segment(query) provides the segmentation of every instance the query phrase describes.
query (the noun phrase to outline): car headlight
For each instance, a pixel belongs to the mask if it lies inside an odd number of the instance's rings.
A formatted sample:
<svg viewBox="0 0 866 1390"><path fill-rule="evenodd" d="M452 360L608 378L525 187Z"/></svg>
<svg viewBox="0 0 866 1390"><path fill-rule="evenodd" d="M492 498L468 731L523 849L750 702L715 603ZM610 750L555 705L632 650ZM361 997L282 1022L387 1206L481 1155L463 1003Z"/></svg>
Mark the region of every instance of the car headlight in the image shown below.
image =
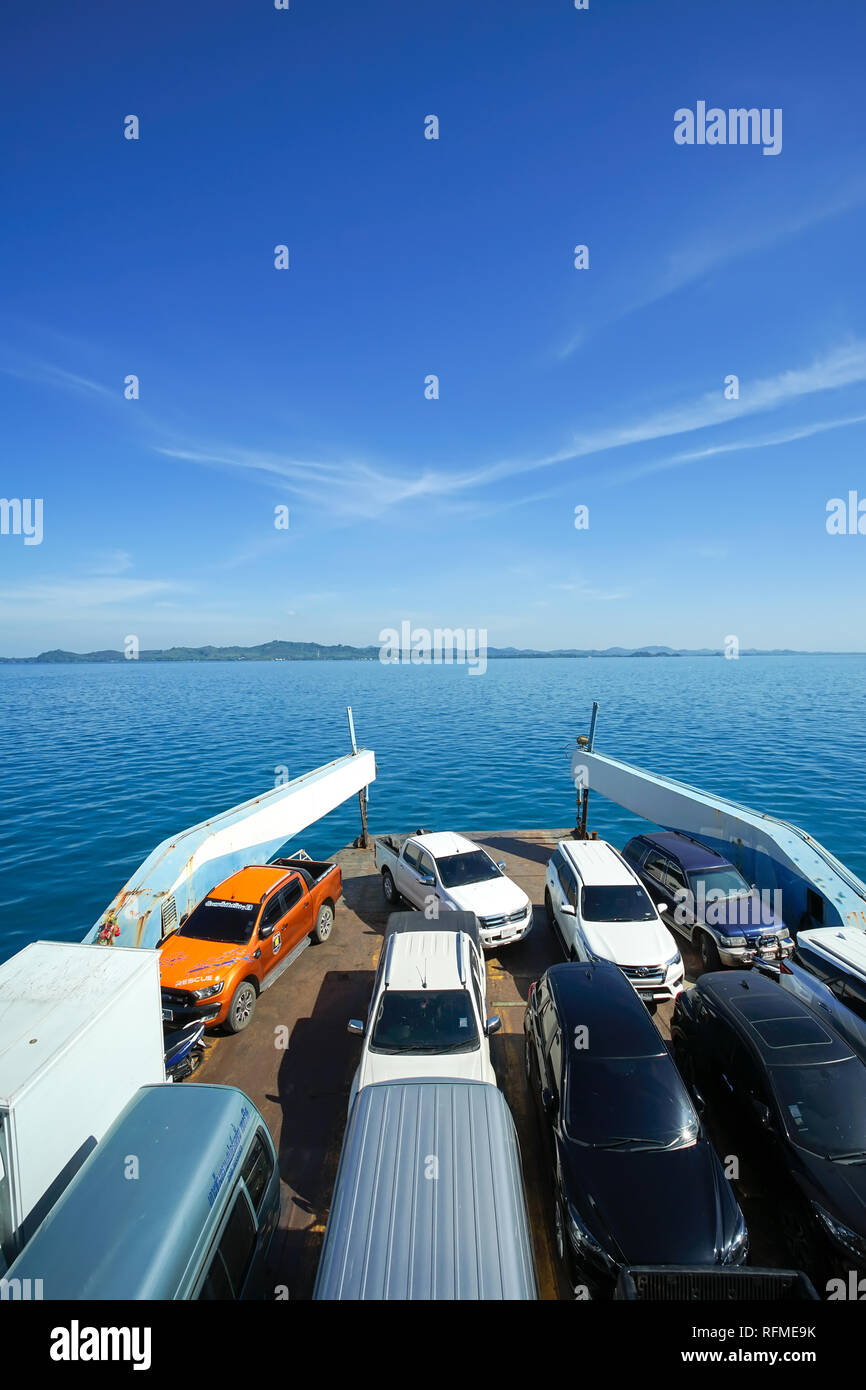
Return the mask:
<svg viewBox="0 0 866 1390"><path fill-rule="evenodd" d="M615 1262L599 1242L589 1231L581 1220L572 1204L568 1202L568 1229L572 1244L576 1251L584 1256L591 1255L608 1267L613 1267Z"/></svg>
<svg viewBox="0 0 866 1390"><path fill-rule="evenodd" d="M866 1237L854 1231L832 1216L814 1201L812 1206L821 1224L832 1240L859 1259L866 1259Z"/></svg>
<svg viewBox="0 0 866 1390"><path fill-rule="evenodd" d="M215 995L222 991L224 982L221 980L216 983L207 987L192 992L193 999L200 1000L206 999Z"/></svg>
<svg viewBox="0 0 866 1390"><path fill-rule="evenodd" d="M723 1255L723 1263L730 1264L739 1264L744 1262L748 1253L748 1231L742 1213L739 1211L736 1229L730 1242L725 1249Z"/></svg>
<svg viewBox="0 0 866 1390"><path fill-rule="evenodd" d="M721 944L726 947L745 947L747 943L745 937L741 935L727 936L721 934L720 939Z"/></svg>
<svg viewBox="0 0 866 1390"><path fill-rule="evenodd" d="M682 965L681 953L677 950L665 963L665 971L667 972L670 968L678 965Z"/></svg>

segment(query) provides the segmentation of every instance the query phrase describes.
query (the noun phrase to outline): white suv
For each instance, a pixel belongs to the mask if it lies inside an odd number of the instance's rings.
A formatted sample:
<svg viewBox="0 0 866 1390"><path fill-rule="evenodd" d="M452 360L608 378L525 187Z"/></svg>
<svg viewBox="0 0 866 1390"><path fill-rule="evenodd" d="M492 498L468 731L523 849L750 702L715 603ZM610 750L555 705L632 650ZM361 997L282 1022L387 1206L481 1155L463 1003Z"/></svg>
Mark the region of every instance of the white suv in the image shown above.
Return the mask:
<svg viewBox="0 0 866 1390"><path fill-rule="evenodd" d="M605 960L617 965L651 1009L663 1001L673 1000L683 990L684 968L678 947L640 881L619 852L605 841L593 840L561 840L548 864L545 882L545 904L549 920L560 940L567 957L576 961Z"/></svg>
<svg viewBox="0 0 866 1390"><path fill-rule="evenodd" d="M361 1058L351 1086L349 1110L358 1091L370 1083L431 1077L497 1083L490 1056L489 1037L502 1026L498 1016L488 1017L486 1010L486 974L477 921L472 913L450 913L437 921L413 912L392 913L379 963L366 1022L350 1019L348 1031L364 1036Z"/></svg>

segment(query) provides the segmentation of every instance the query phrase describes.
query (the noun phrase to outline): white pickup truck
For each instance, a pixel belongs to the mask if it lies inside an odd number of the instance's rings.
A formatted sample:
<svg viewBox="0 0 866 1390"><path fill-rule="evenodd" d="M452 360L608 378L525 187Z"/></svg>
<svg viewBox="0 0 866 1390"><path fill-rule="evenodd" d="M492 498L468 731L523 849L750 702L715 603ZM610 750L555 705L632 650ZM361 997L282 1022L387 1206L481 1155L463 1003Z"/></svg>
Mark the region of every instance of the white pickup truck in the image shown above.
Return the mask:
<svg viewBox="0 0 866 1390"><path fill-rule="evenodd" d="M384 897L391 907L398 907L401 899L432 917L440 911L466 911L475 913L479 923L482 946L487 949L520 941L532 926L532 904L527 896L504 872L504 863L496 863L485 850L464 837L449 832L427 833L420 831L404 837L377 837L374 842L375 863L381 872Z"/></svg>

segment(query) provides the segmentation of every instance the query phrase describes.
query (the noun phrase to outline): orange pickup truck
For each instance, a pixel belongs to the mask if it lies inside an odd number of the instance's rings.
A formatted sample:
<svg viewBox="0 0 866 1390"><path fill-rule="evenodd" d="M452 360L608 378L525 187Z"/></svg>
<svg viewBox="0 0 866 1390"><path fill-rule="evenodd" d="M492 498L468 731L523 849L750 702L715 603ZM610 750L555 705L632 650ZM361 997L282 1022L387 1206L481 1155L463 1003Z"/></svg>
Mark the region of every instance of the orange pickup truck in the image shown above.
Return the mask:
<svg viewBox="0 0 866 1390"><path fill-rule="evenodd" d="M216 886L160 946L160 967L163 1020L178 1028L195 1019L212 1028L223 1024L232 1034L242 1031L250 1022L259 993L271 985L312 939L323 943L330 935L342 886L340 866L303 857L243 868Z"/></svg>

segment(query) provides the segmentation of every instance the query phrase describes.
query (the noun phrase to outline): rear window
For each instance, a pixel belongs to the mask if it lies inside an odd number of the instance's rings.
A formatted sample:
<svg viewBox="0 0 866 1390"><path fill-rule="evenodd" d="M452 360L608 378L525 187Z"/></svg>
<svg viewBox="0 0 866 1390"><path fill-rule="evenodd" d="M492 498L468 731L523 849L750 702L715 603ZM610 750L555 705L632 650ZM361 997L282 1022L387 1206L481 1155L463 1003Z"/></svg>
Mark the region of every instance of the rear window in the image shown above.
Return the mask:
<svg viewBox="0 0 866 1390"><path fill-rule="evenodd" d="M214 1300L237 1299L241 1293L255 1248L256 1230L249 1204L243 1192L239 1191L199 1295L202 1300Z"/></svg>
<svg viewBox="0 0 866 1390"><path fill-rule="evenodd" d="M246 944L250 939L258 910L258 904L231 902L206 898L190 915L177 934L182 937L222 942L237 945Z"/></svg>
<svg viewBox="0 0 866 1390"><path fill-rule="evenodd" d="M388 1053L418 1054L469 1051L478 1047L479 1043L473 1008L469 992L462 990L412 991L386 990L382 996L374 1023L370 1046L372 1051Z"/></svg>

